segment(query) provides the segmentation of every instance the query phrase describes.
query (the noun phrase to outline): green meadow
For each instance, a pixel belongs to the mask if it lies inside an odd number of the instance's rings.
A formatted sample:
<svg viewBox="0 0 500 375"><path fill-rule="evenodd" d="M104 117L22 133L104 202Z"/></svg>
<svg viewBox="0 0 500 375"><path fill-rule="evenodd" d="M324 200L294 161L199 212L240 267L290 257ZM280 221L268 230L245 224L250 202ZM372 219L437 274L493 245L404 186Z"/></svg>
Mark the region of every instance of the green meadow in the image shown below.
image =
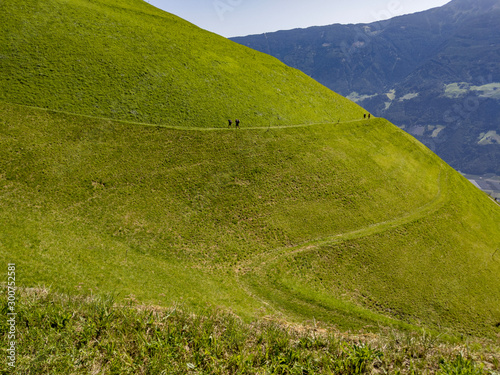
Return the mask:
<svg viewBox="0 0 500 375"><path fill-rule="evenodd" d="M497 341L500 335L500 207L412 137L382 118L363 119L363 109L275 59L238 45L140 1L98 0L46 0L28 4L3 0L0 11L5 20L0 26L0 264L16 263L19 318L19 373L133 373L288 374L388 372L404 373L468 371L474 373L499 370ZM172 306L181 306L173 324L167 324ZM48 345L39 357L34 354L45 334ZM227 127L227 119L241 119L241 129ZM481 348L469 355L463 351L470 341ZM365 346L370 335L381 335L376 344ZM321 340L308 330L321 325ZM2 287L3 316L6 311L6 289ZM8 328L2 319L0 332L4 339ZM346 341L332 336L333 332L346 334ZM225 337L223 327L234 327Z"/></svg>

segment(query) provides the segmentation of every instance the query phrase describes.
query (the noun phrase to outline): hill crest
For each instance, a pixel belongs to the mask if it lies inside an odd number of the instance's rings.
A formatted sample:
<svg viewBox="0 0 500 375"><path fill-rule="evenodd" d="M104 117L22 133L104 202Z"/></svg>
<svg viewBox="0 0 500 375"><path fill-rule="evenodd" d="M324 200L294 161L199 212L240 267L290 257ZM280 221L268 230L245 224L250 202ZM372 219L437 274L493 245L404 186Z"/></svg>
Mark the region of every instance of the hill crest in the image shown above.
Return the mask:
<svg viewBox="0 0 500 375"><path fill-rule="evenodd" d="M271 57L238 45L224 38L204 31L173 15L156 9L142 2L99 1L90 3L86 1L67 2L50 0L30 9L11 1L1 2L2 13L8 14L8 22L2 23L0 41L3 57L0 61L0 69L8 73L0 77L0 99L9 102L77 113L142 122L181 126L226 127L228 119L240 118L245 124L257 126L329 121L361 118L363 111L360 107L334 93L297 70L288 67ZM24 22L27 18L34 20L30 26ZM294 109L298 107L304 108L301 115Z"/></svg>

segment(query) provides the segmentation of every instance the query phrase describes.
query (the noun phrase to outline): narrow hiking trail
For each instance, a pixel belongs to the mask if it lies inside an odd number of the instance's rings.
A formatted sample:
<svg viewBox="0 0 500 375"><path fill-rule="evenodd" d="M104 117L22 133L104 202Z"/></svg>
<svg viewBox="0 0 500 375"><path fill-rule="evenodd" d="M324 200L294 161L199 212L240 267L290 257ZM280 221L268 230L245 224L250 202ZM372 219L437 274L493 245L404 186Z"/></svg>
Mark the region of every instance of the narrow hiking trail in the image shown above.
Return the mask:
<svg viewBox="0 0 500 375"><path fill-rule="evenodd" d="M53 113L99 120L104 121L132 125L170 129L175 130L198 131L225 131L248 130L262 130L275 129L296 128L319 125L331 125L361 122L369 123L377 117L373 117L370 119L353 119L344 121L330 122L306 123L299 124L277 125L251 126L246 126L241 122L239 128L225 126L217 127L190 127L170 125L139 122L103 117L82 114L45 108L14 103L10 102L0 101L2 103L27 108L44 111L49 113Z"/></svg>
<svg viewBox="0 0 500 375"><path fill-rule="evenodd" d="M285 293L291 303L306 305L313 310L328 310L308 297L307 300L283 291L280 285L273 281L268 280L267 275L284 257L314 251L323 245L335 245L346 241L370 236L391 230L427 216L441 208L448 199L448 178L446 170L441 169L437 182L438 190L434 198L414 211L398 217L366 226L352 231L321 238L313 239L294 246L278 248L265 253L259 254L248 260L241 262L234 267L234 272L238 285L252 298L264 305L275 313L286 316L288 311L280 308L268 297L264 296L263 292L268 295Z"/></svg>

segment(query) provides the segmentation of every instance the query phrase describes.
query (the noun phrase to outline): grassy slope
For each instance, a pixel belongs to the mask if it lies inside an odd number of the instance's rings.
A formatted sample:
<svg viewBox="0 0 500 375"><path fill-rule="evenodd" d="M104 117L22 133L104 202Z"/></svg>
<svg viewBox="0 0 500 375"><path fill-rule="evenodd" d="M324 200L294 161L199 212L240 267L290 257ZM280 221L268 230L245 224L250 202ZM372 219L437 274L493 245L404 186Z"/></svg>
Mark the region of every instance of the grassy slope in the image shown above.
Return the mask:
<svg viewBox="0 0 500 375"><path fill-rule="evenodd" d="M304 74L283 64L271 57L240 46L226 39L197 28L183 20L140 1L107 0L103 1L71 0L33 1L30 6L11 0L0 2L0 11L4 20L0 26L0 71L5 72L0 77L0 100L85 114L152 123L205 127L226 126L228 118L239 118L245 125L266 126L282 123L287 124L336 120L362 116L362 109L310 79Z"/></svg>
<svg viewBox="0 0 500 375"><path fill-rule="evenodd" d="M53 112L4 103L0 104L0 256L17 263L19 278L24 285L51 284L64 291L119 291L122 296L132 294L143 301L164 304L183 299L192 305L217 304L231 309L250 318L280 311L300 319L320 316L345 328L358 328L368 324L397 324L391 318L495 336L500 321L498 244L500 215L498 208L420 144L384 120L344 122L361 117L362 109L274 59L241 47L140 2L37 1L32 8L9 0L0 4L9 21L2 23L1 96L2 100L85 114L154 123L162 126L149 126ZM270 129L208 130L225 126L226 117L240 117L245 125L274 126ZM207 131L168 128L163 125L204 127ZM304 127L275 127L281 125L324 122Z"/></svg>
<svg viewBox="0 0 500 375"><path fill-rule="evenodd" d="M300 318L320 317L347 329L372 324L397 324L379 315L354 306L364 306L407 321L491 334L498 315L497 275L499 268L492 250L498 245L498 209L459 176L405 134L384 120L290 128L203 131L183 130L106 121L2 104L1 170L3 230L0 234L2 257L18 262L21 281L27 285L50 284L65 291L118 291L123 297L131 293L141 300L164 305L180 300L202 307L206 303L224 306L247 318L280 311ZM468 228L482 226L481 230L455 231L457 222ZM340 244L335 236L355 231ZM273 271L260 266L262 258L275 267ZM459 192L465 200L452 199ZM305 309L302 302L313 300Z"/></svg>

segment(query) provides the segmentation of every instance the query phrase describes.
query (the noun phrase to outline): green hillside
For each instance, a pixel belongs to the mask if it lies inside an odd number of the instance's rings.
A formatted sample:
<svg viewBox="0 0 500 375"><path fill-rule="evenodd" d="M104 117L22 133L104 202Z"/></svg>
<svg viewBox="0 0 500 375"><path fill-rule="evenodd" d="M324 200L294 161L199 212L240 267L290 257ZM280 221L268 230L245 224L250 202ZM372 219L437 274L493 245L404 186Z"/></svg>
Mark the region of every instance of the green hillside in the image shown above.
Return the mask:
<svg viewBox="0 0 500 375"><path fill-rule="evenodd" d="M117 292L120 302L131 299L164 307L180 301L193 308L220 307L248 320L271 315L290 321L321 320L345 330L374 330L386 326L412 330L422 327L453 334L462 333L495 338L500 334L500 210L498 206L413 138L383 119L361 120L364 110L273 58L244 48L139 1L83 0L36 1L33 6L6 0L0 3L0 12L8 16L1 28L0 89L0 260L17 264L18 285L29 287L44 285L68 294ZM242 129L227 129L227 118L241 118Z"/></svg>
<svg viewBox="0 0 500 375"><path fill-rule="evenodd" d="M187 126L210 127L226 126L228 118L239 118L243 124L258 126L328 121L340 114L342 119L361 116L362 109L319 84L310 80L305 74L281 64L274 58L235 44L224 38L204 31L175 16L159 10L141 1L112 0L108 1L63 0L34 1L29 4L9 0L0 2L0 11L3 20L0 26L0 80L0 100L83 114L144 122Z"/></svg>

